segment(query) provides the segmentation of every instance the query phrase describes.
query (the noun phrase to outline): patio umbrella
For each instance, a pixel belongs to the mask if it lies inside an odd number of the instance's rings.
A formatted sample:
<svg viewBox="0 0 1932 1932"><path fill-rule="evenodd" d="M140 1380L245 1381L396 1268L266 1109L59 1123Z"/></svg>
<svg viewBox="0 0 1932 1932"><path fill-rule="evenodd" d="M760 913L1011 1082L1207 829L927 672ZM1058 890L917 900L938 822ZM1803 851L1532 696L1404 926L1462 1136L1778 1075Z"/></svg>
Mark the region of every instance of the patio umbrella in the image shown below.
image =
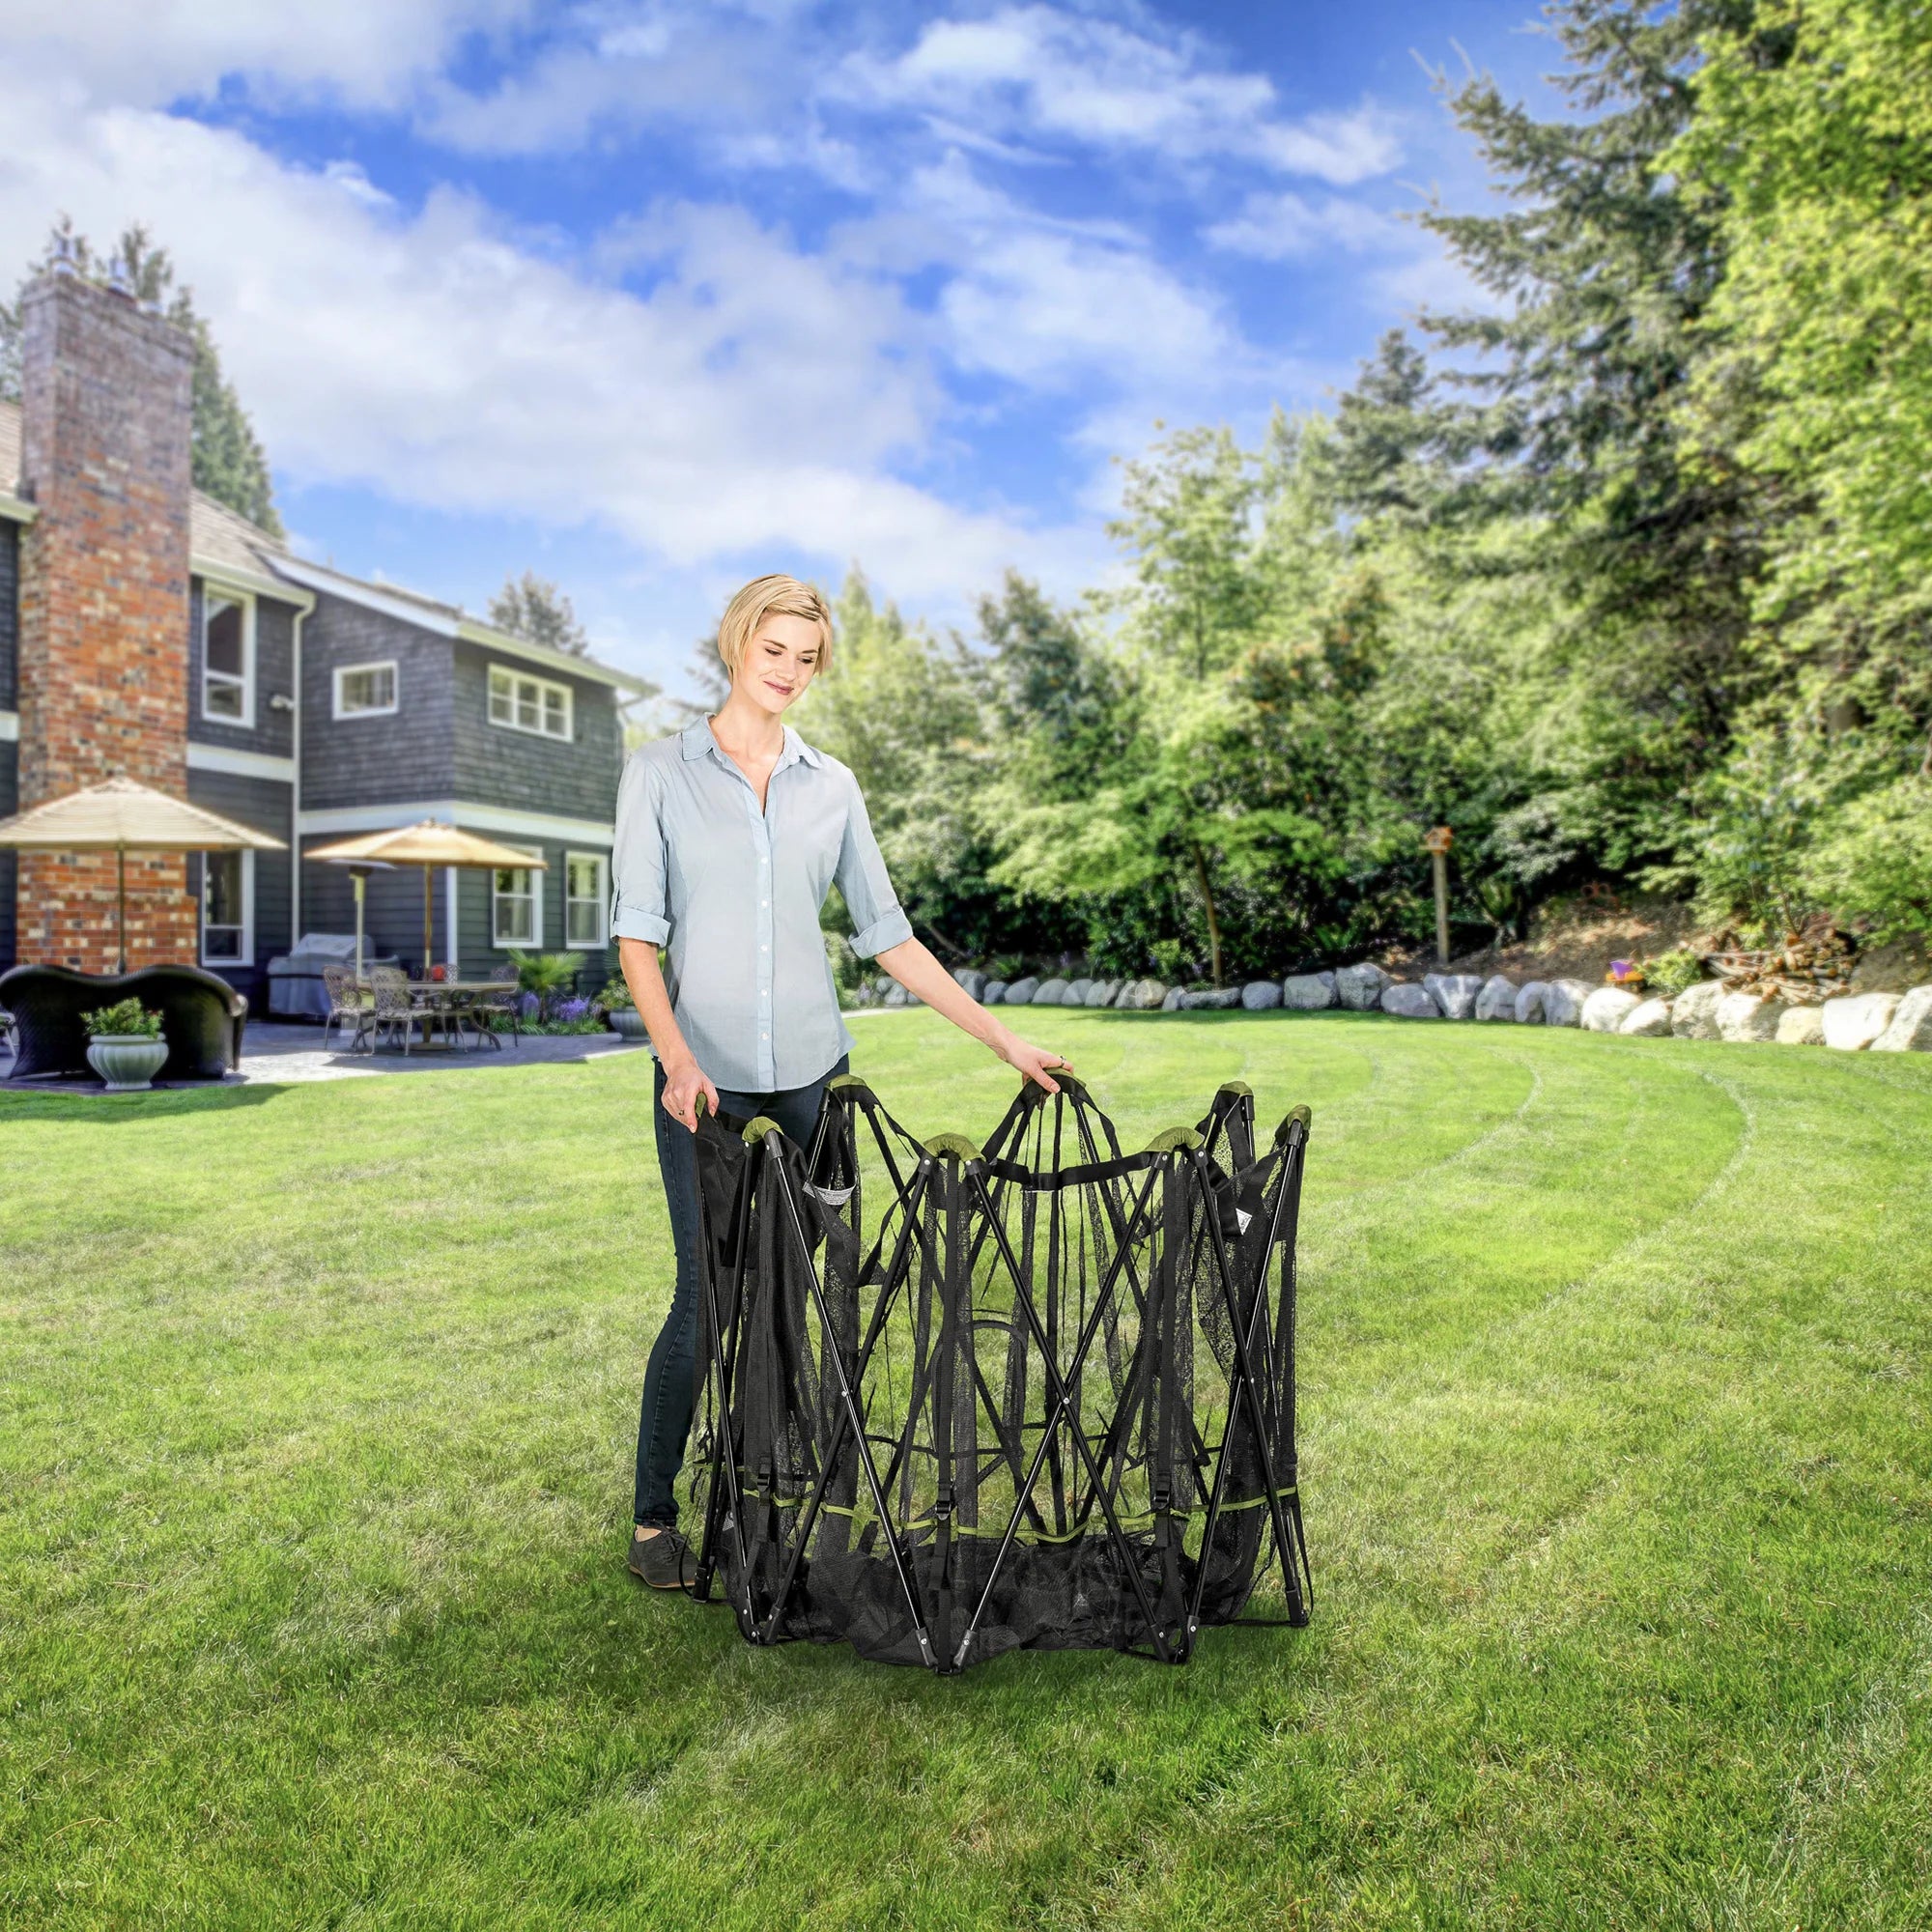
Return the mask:
<svg viewBox="0 0 1932 1932"><path fill-rule="evenodd" d="M438 821L430 820L401 828L369 834L311 851L306 857L356 867L377 865L419 865L424 868L423 947L424 976L428 976L432 939L432 871L439 867L460 869L548 869L546 861ZM364 875L356 878L358 912L357 964L359 978L361 899Z"/></svg>
<svg viewBox="0 0 1932 1932"><path fill-rule="evenodd" d="M285 842L124 777L45 803L0 822L0 849L67 851L113 851L117 854L119 970L126 973L126 857L128 852L208 852L241 850L286 850Z"/></svg>

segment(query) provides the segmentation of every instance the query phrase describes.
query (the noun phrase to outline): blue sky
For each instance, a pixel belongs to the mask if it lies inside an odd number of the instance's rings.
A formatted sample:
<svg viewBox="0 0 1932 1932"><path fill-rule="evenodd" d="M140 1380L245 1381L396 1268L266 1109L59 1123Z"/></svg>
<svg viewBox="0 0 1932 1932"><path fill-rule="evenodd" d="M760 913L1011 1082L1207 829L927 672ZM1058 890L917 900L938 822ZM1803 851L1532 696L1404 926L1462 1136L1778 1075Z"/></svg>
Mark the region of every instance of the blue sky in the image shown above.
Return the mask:
<svg viewBox="0 0 1932 1932"><path fill-rule="evenodd" d="M669 683L737 581L769 567L836 580L852 559L909 611L958 623L1010 562L1066 596L1107 571L1116 457L1144 447L1155 422L1228 421L1252 436L1273 407L1320 408L1389 325L1469 293L1433 240L1400 217L1432 191L1466 207L1485 193L1478 163L1434 96L1424 66L1482 66L1535 98L1552 54L1524 0L1354 0L1354 4L814 6L792 0L599 0L574 7L503 0L200 0L177 8L121 0L1 0L0 259L25 263L61 209L99 240L139 217L176 253L270 449L293 539L311 554L480 608L506 573L533 566L571 591L602 655Z"/></svg>

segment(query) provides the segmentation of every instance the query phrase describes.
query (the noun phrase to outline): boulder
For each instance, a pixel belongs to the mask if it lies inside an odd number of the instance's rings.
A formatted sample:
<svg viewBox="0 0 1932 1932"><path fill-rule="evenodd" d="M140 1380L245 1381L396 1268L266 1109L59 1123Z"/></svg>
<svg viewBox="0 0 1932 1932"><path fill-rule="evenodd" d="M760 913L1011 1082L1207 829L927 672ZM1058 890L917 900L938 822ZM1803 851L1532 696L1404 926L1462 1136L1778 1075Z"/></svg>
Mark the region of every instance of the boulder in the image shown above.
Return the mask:
<svg viewBox="0 0 1932 1932"><path fill-rule="evenodd" d="M1423 982L1445 1017L1454 1020L1466 1020L1473 1016L1476 1002L1483 989L1484 983L1480 976L1432 974L1426 975Z"/></svg>
<svg viewBox="0 0 1932 1932"><path fill-rule="evenodd" d="M1332 1007L1336 1002L1335 976L1332 972L1313 975L1291 976L1280 982L1281 1006L1293 1010L1321 1010Z"/></svg>
<svg viewBox="0 0 1932 1932"><path fill-rule="evenodd" d="M1868 993L1833 998L1822 1005L1824 1045L1848 1052L1866 1049L1886 1033L1903 1001L1900 995L1890 993Z"/></svg>
<svg viewBox="0 0 1932 1932"><path fill-rule="evenodd" d="M1029 976L1011 982L1007 987L1004 1004L1010 1006L1026 1006L1031 1004L1040 982L1037 978Z"/></svg>
<svg viewBox="0 0 1932 1932"><path fill-rule="evenodd" d="M1223 1010L1236 1007L1242 1001L1240 988L1223 987L1189 992L1183 995L1180 1005L1183 1010L1208 1009Z"/></svg>
<svg viewBox="0 0 1932 1932"><path fill-rule="evenodd" d="M1762 999L1755 993L1737 991L1725 993L1718 1002L1715 1018L1719 1038L1736 1043L1774 1041L1786 1005L1776 998Z"/></svg>
<svg viewBox="0 0 1932 1932"><path fill-rule="evenodd" d="M1069 1007L1084 1007L1087 993L1094 983L1091 978L1079 978L1067 982L1059 1004Z"/></svg>
<svg viewBox="0 0 1932 1932"><path fill-rule="evenodd" d="M1098 1009L1113 1007L1122 989L1120 981L1096 980L1090 986L1082 1003L1086 1008Z"/></svg>
<svg viewBox="0 0 1932 1932"><path fill-rule="evenodd" d="M1776 1036L1776 1043L1798 1045L1822 1045L1824 1037L1822 1009L1816 1005L1787 1007L1779 1017Z"/></svg>
<svg viewBox="0 0 1932 1932"><path fill-rule="evenodd" d="M887 993L883 1002L884 1006L895 1009L904 1008L911 1003L911 996L902 985L895 983Z"/></svg>
<svg viewBox="0 0 1932 1932"><path fill-rule="evenodd" d="M1725 992L1722 981L1712 980L1695 982L1676 995L1672 1002L1672 1034L1679 1037L1697 1039L1715 1039L1719 1037L1717 1022L1717 1009Z"/></svg>
<svg viewBox="0 0 1932 1932"><path fill-rule="evenodd" d="M1062 1004L1069 982L1063 979L1050 978L1038 982L1032 996L1030 1004L1037 1006L1058 1006Z"/></svg>
<svg viewBox="0 0 1932 1932"><path fill-rule="evenodd" d="M1669 1002L1662 998L1650 998L1639 1002L1634 1009L1626 1015L1617 1031L1624 1036L1651 1037L1666 1037L1671 1033L1671 1007Z"/></svg>
<svg viewBox="0 0 1932 1932"><path fill-rule="evenodd" d="M1515 1002L1514 1017L1518 1024L1540 1024L1545 1022L1544 1000L1548 991L1548 981L1530 980L1518 989Z"/></svg>
<svg viewBox="0 0 1932 1932"><path fill-rule="evenodd" d="M1474 1017L1479 1022L1513 1021L1517 1018L1516 1008L1518 988L1505 975L1495 974L1484 983L1475 1003Z"/></svg>
<svg viewBox="0 0 1932 1932"><path fill-rule="evenodd" d="M1571 978L1548 981L1543 998L1544 1020L1547 1025L1564 1027L1577 1027L1580 1025L1583 1007L1594 989L1585 982Z"/></svg>
<svg viewBox="0 0 1932 1932"><path fill-rule="evenodd" d="M1637 996L1623 988L1605 984L1593 990L1583 1002L1579 1022L1583 1030L1608 1034L1619 1033L1624 1021L1641 1003Z"/></svg>
<svg viewBox="0 0 1932 1932"><path fill-rule="evenodd" d="M1181 1009L1187 997L1184 988L1177 986L1168 989L1162 998L1160 1011L1176 1011Z"/></svg>
<svg viewBox="0 0 1932 1932"><path fill-rule="evenodd" d="M1373 963L1363 962L1338 970L1335 976L1335 990L1338 1003L1349 1009L1361 1011L1374 1010L1378 1006L1383 988L1390 983L1388 975Z"/></svg>
<svg viewBox="0 0 1932 1932"><path fill-rule="evenodd" d="M953 971L952 978L975 1001L983 1003L985 988L988 982L988 975L972 968L960 968Z"/></svg>
<svg viewBox="0 0 1932 1932"><path fill-rule="evenodd" d="M980 996L981 1004L989 1007L1003 1004L1008 988L1008 982L995 979L990 979Z"/></svg>
<svg viewBox="0 0 1932 1932"><path fill-rule="evenodd" d="M1932 1053L1932 984L1915 987L1902 996L1888 1027L1873 1042L1870 1050L1884 1052L1920 1051Z"/></svg>
<svg viewBox="0 0 1932 1932"><path fill-rule="evenodd" d="M1384 988L1380 997L1380 1009L1395 1016L1419 1019L1438 1019L1442 1013L1425 983L1392 982Z"/></svg>
<svg viewBox="0 0 1932 1932"><path fill-rule="evenodd" d="M1248 982L1240 990L1240 1006L1247 1010L1264 1010L1279 1008L1284 1003L1281 983L1273 980Z"/></svg>
<svg viewBox="0 0 1932 1932"><path fill-rule="evenodd" d="M1148 978L1126 983L1122 990L1116 1004L1119 1009L1132 1010L1151 1010L1160 1009L1166 997L1167 989L1161 982Z"/></svg>
<svg viewBox="0 0 1932 1932"><path fill-rule="evenodd" d="M1335 977L1331 972L1321 974L1290 976L1281 982L1282 1006L1291 1010L1323 1010L1336 1004Z"/></svg>

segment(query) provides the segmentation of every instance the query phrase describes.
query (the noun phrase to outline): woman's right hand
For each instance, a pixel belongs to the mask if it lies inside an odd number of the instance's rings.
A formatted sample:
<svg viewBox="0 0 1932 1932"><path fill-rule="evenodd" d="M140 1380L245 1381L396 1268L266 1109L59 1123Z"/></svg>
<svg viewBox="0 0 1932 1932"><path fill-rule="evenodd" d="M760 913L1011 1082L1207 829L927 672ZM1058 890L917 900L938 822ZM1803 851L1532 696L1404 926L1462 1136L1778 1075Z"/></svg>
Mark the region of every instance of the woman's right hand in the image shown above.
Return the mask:
<svg viewBox="0 0 1932 1932"><path fill-rule="evenodd" d="M702 1071L694 1058L687 1058L674 1065L665 1066L665 1084L662 1099L663 1107L686 1128L695 1132L696 1124L696 1103L701 1094L715 1118L719 1110L718 1094L714 1084Z"/></svg>

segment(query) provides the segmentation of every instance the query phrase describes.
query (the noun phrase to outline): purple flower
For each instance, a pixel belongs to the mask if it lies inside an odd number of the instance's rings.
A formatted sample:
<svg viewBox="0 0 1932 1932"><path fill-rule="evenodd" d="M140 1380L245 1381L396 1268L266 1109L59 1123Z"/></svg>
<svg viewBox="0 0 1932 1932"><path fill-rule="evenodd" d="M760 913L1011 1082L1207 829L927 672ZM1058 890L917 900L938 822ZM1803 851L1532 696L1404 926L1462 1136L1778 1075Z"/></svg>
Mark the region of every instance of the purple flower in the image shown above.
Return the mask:
<svg viewBox="0 0 1932 1932"><path fill-rule="evenodd" d="M540 1004L537 996L533 993L526 992L521 996L520 1003L522 1017L533 1020L538 1014Z"/></svg>
<svg viewBox="0 0 1932 1932"><path fill-rule="evenodd" d="M570 998L559 1002L554 1010L554 1016L560 1021L573 1022L583 1019L589 1013L590 1002L583 998Z"/></svg>

